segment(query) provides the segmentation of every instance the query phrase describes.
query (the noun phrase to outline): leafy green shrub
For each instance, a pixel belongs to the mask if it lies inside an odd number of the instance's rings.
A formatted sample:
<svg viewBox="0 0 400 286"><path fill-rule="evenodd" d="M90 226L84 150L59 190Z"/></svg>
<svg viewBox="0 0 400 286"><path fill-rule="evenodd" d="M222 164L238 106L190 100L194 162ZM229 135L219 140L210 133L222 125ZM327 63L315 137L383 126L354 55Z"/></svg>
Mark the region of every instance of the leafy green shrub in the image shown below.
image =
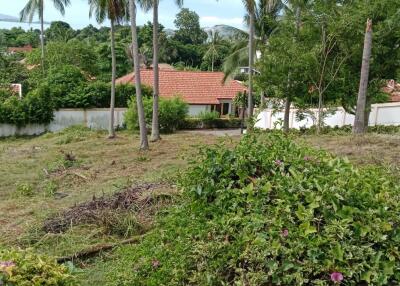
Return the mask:
<svg viewBox="0 0 400 286"><path fill-rule="evenodd" d="M159 117L160 131L164 133L169 133L173 132L177 129L181 128L187 115L188 111L188 105L183 100L178 97L175 97L171 99L166 99L160 98L159 103ZM128 110L125 114L125 122L129 130L138 130L139 128L136 100L132 100L129 106ZM143 100L145 115L147 123L152 123L153 98L144 98Z"/></svg>
<svg viewBox="0 0 400 286"><path fill-rule="evenodd" d="M47 286L68 286L77 285L74 279L65 266L58 265L55 260L48 257L38 255L28 250L23 251L12 249L2 249L0 246L0 285L11 286L31 286L36 285Z"/></svg>
<svg viewBox="0 0 400 286"><path fill-rule="evenodd" d="M111 87L110 83L99 81L95 81L93 82L88 82L82 83L70 91L60 103L59 108L106 108L110 107ZM136 95L135 87L130 84L120 84L116 86L115 103L115 107L128 107L129 100ZM150 97L152 94L152 89L148 87L142 86L143 97Z"/></svg>
<svg viewBox="0 0 400 286"><path fill-rule="evenodd" d="M276 133L246 135L235 148L222 145L204 148L180 182L186 195L181 203L159 218L158 226L152 233L148 234L140 245L122 247L118 253L122 261L109 273L111 285L331 285L343 278L344 285L398 285L400 281L400 252L398 247L400 240L400 186L376 168L358 169L351 165L347 160L333 157L324 152L300 146L286 136ZM124 271L126 265L134 265L134 272Z"/></svg>
<svg viewBox="0 0 400 286"><path fill-rule="evenodd" d="M49 89L43 86L28 93L26 97L20 99L15 96L8 97L4 101L0 100L0 123L14 124L20 127L29 124L45 124L50 123L53 118L54 105L49 93Z"/></svg>
<svg viewBox="0 0 400 286"><path fill-rule="evenodd" d="M56 108L67 107L71 107L71 103L72 99L68 98L71 93L75 99L74 93L76 89L85 83L86 79L79 68L71 65L65 65L60 67L55 67L49 70L44 84L47 86L51 96L54 100Z"/></svg>

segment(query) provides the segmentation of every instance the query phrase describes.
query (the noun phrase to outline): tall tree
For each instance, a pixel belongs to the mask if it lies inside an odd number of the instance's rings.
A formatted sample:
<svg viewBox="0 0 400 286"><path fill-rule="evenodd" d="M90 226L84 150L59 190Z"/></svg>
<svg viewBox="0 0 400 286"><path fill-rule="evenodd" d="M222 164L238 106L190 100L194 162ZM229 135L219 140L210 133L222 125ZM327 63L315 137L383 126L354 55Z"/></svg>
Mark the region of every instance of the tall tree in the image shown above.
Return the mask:
<svg viewBox="0 0 400 286"><path fill-rule="evenodd" d="M357 104L355 119L353 129L353 134L360 134L364 133L368 123L366 116L366 106L368 86L369 77L370 63L372 47L372 20L368 19L367 21L365 34L363 54L360 82Z"/></svg>
<svg viewBox="0 0 400 286"><path fill-rule="evenodd" d="M44 69L44 59L45 55L44 44L44 0L28 0L28 2L25 6L20 12L20 21L28 21L30 24L37 13L40 21L41 29L40 41L41 45L41 61L43 71ZM65 15L65 7L70 4L70 0L52 0L55 7L62 15Z"/></svg>
<svg viewBox="0 0 400 286"><path fill-rule="evenodd" d="M111 47L112 69L111 89L110 108L109 135L109 138L115 138L115 131L114 124L115 120L114 116L115 102L116 78L116 69L115 34L115 24L123 20L127 15L127 4L125 0L89 0L89 4L90 8L89 15L91 18L94 13L96 19L98 23L103 23L106 18L110 20L110 24L111 28L110 31Z"/></svg>
<svg viewBox="0 0 400 286"><path fill-rule="evenodd" d="M294 16L295 32L293 39L294 42L299 41L301 26L302 28L302 15L303 11L312 0L288 0L283 2L287 3L286 4L286 14L290 14ZM287 92L285 104L284 117L284 121L283 130L287 133L289 130L290 109L292 102L292 96L289 91L291 88L292 83L291 74L290 70L287 76Z"/></svg>
<svg viewBox="0 0 400 286"><path fill-rule="evenodd" d="M249 51L248 82L248 116L249 118L253 117L253 112L254 108L253 103L253 80L254 68L255 48L254 44L255 28L255 18L256 4L255 0L242 0L246 8L247 12L249 16L249 43L248 47ZM248 124L248 129L252 127Z"/></svg>
<svg viewBox="0 0 400 286"><path fill-rule="evenodd" d="M138 43L137 30L136 15L137 9L136 5L135 0L129 0L129 11L131 24L132 42L132 50L133 60L135 79L136 95L138 114L140 133L140 150L148 150L149 147L147 135L147 129L145 119L144 109L142 95L141 83L140 64Z"/></svg>
<svg viewBox="0 0 400 286"><path fill-rule="evenodd" d="M153 106L152 125L150 141L153 142L159 141L161 139L160 135L159 120L159 62L159 7L159 0L139 0L141 6L146 10L153 9L153 76L154 74L153 83ZM183 0L175 0L176 4L180 7L183 5Z"/></svg>
<svg viewBox="0 0 400 286"><path fill-rule="evenodd" d="M220 44L221 38L218 32L219 31L210 30L209 32L208 30L209 46L203 58L205 60L211 58L211 71L214 72L214 68L216 59L219 55L218 51L220 47Z"/></svg>

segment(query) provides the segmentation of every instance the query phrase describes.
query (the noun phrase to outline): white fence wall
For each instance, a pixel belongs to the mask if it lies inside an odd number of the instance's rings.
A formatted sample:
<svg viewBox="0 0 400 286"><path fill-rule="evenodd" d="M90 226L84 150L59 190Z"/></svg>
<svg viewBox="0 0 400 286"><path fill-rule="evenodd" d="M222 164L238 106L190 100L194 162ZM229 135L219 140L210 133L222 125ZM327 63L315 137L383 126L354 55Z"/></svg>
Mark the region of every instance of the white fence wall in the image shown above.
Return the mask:
<svg viewBox="0 0 400 286"><path fill-rule="evenodd" d="M8 124L0 124L0 137L18 136L23 135L38 135L48 131L54 132L59 131L74 125L82 125L94 129L108 129L108 127L110 116L109 109L61 109L54 112L54 120L48 125L32 124L18 128L17 126ZM124 114L127 109L125 108L116 108L114 112L115 118L115 127L122 126L124 122Z"/></svg>
<svg viewBox="0 0 400 286"><path fill-rule="evenodd" d="M400 125L400 103L388 103L384 104L376 104L372 105L369 121L369 126L382 125ZM283 121L284 114L283 111L276 112L275 110L267 109L259 113L257 120L258 120L255 126L262 129L273 129L281 119ZM344 108L337 108L337 111L333 114L327 116L324 120L324 124L332 127L336 126L353 125L354 121L354 115L345 112ZM306 128L311 127L314 123L310 115L301 121L296 121L296 113L299 111L291 108L289 124L290 128L294 128L298 129L302 127ZM317 116L318 110L313 108L312 112L315 114L315 119Z"/></svg>

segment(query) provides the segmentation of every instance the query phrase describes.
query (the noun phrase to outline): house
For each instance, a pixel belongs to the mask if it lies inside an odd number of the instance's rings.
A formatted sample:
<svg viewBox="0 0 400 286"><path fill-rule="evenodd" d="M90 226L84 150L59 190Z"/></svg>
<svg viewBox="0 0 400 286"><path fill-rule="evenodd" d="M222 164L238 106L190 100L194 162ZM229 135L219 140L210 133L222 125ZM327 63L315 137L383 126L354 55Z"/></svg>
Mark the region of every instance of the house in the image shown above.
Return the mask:
<svg viewBox="0 0 400 286"><path fill-rule="evenodd" d="M184 71L180 71L169 69L163 69L160 65L160 97L165 98L171 98L175 96L180 96L183 100L189 104L189 116L197 116L202 112L211 111L215 111L219 112L221 116L226 116L237 113L237 109L234 105L233 100L239 92L243 92L246 88L241 82L234 80L229 80L223 83L224 73L220 72ZM141 69L141 80L143 85L153 86L153 69L144 69ZM117 84L121 84L134 83L134 72L117 79Z"/></svg>
<svg viewBox="0 0 400 286"><path fill-rule="evenodd" d="M16 53L24 53L31 52L33 49L31 45L25 45L27 46L19 47L8 47L7 49L7 53L10 55L12 55Z"/></svg>

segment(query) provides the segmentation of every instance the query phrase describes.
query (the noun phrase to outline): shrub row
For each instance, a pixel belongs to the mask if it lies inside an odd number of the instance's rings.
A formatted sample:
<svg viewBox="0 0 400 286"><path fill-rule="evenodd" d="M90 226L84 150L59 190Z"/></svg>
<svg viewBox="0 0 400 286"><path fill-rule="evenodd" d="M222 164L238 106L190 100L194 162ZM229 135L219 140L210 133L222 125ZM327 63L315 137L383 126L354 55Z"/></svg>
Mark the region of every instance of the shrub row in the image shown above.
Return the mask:
<svg viewBox="0 0 400 286"><path fill-rule="evenodd" d="M201 149L198 158L192 161L191 166L181 180L181 186L185 192L182 201L159 218L157 228L145 237L140 245L122 247L117 253L120 258L107 273L110 285L314 285L328 286L342 283L346 285L400 285L400 216L400 186L377 168L357 169L345 159L336 158L324 152L297 145L289 137L274 132L246 135L235 148L221 144ZM133 271L126 271L126 265L134 265Z"/></svg>
<svg viewBox="0 0 400 286"><path fill-rule="evenodd" d="M190 130L197 129L202 129L217 128L222 129L227 128L225 129L234 128L240 128L241 124L241 120L237 118L218 118L210 120L206 120L199 118L186 118L184 122L183 121L182 129L186 129Z"/></svg>
<svg viewBox="0 0 400 286"><path fill-rule="evenodd" d="M374 126L370 126L367 128L367 132L369 133L388 134L393 134L400 133L400 126L388 125L378 125ZM337 126L333 127L327 126L325 126L321 129L320 134L348 134L352 132L352 126L350 125L346 125L341 127ZM303 128L299 130L294 129L290 131L295 134L317 134L317 130L316 126L312 126L311 128Z"/></svg>

